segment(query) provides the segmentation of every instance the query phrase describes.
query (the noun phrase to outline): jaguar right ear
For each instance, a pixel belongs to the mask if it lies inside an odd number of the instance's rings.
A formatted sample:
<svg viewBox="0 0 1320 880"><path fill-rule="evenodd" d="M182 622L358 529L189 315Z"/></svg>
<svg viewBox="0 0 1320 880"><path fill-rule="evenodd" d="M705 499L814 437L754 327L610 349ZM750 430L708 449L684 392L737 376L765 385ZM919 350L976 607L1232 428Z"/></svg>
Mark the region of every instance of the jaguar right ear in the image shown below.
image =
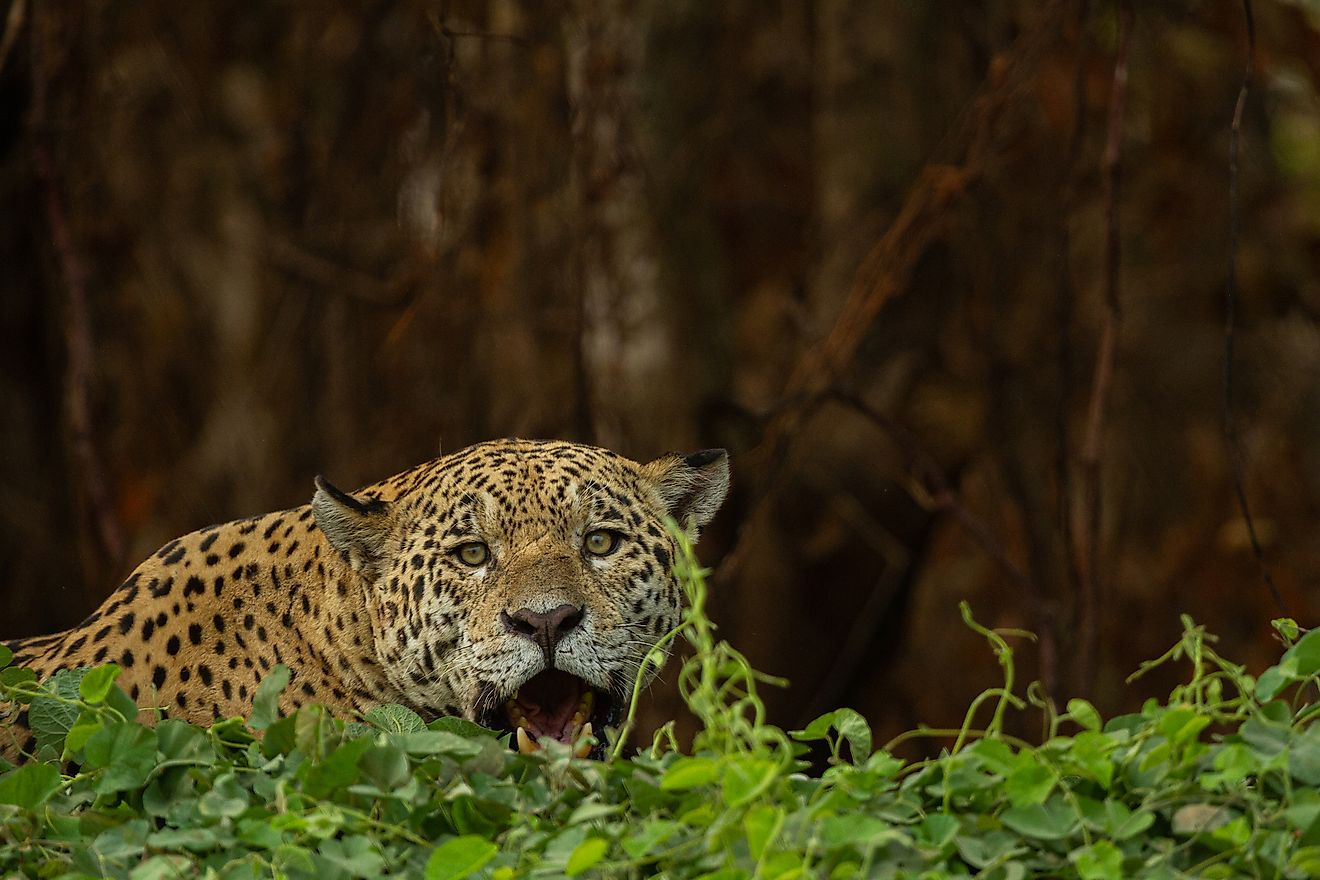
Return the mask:
<svg viewBox="0 0 1320 880"><path fill-rule="evenodd" d="M374 569L383 557L386 539L391 531L392 521L389 504L377 499L361 499L340 490L319 474L315 479L316 491L311 503L315 521L334 549L348 561L355 571L366 573Z"/></svg>
<svg viewBox="0 0 1320 880"><path fill-rule="evenodd" d="M668 513L696 540L702 528L712 519L724 500L730 483L728 455L725 449L708 449L687 455L671 454L663 456L642 466L642 473L656 489Z"/></svg>

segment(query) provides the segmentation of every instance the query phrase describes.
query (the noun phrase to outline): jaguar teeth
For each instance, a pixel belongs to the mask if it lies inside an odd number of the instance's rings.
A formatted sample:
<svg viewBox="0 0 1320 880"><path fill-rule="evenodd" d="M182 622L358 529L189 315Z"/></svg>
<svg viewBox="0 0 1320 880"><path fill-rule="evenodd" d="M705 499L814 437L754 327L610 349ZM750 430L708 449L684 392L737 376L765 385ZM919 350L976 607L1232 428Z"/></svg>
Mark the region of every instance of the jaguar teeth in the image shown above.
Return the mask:
<svg viewBox="0 0 1320 880"><path fill-rule="evenodd" d="M589 722L582 727L579 735L580 741L573 753L575 758L586 758L590 753L594 744L591 739L593 731L591 723Z"/></svg>
<svg viewBox="0 0 1320 880"><path fill-rule="evenodd" d="M541 747L529 736L526 730L523 726L519 725L516 730L517 750L522 754L528 755L533 754L539 751Z"/></svg>

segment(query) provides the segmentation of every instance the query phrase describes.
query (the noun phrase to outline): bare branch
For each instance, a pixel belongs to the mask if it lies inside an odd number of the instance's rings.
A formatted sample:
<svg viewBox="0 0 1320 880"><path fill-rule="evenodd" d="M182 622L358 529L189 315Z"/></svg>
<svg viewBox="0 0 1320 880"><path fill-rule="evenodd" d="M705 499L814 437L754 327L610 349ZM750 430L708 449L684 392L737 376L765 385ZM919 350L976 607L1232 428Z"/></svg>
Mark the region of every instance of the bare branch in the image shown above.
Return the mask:
<svg viewBox="0 0 1320 880"><path fill-rule="evenodd" d="M24 23L26 8L26 0L11 0L6 20L5 30L3 36L0 40L0 73L4 70L5 63L16 42L18 34Z"/></svg>
<svg viewBox="0 0 1320 880"><path fill-rule="evenodd" d="M1102 166L1104 175L1104 207L1106 220L1105 311L1093 372L1086 431L1081 457L1084 491L1083 529L1084 551L1079 581L1081 610L1080 618L1088 624L1082 631L1078 658L1079 678L1085 682L1091 678L1098 642L1097 617L1099 613L1101 584L1100 551L1103 511L1103 450L1105 419L1117 354L1117 344L1121 323L1121 232L1119 216L1125 108L1134 13L1130 3L1124 2L1120 12L1120 31L1114 66Z"/></svg>
<svg viewBox="0 0 1320 880"><path fill-rule="evenodd" d="M60 190L56 166L44 135L38 134L33 140L33 159L42 190L50 236L65 285L64 327L67 361L65 381L65 399L71 453L81 480L90 520L102 555L116 569L124 557L124 539L111 498L104 466L94 443L91 392L95 346L92 335L85 269L69 230ZM33 92L32 131L42 133L46 115L50 72L46 65L42 38L49 35L37 32L34 21L32 61ZM88 578L88 586L102 579L99 572Z"/></svg>
<svg viewBox="0 0 1320 880"><path fill-rule="evenodd" d="M1072 597L1081 597L1081 575L1076 533L1073 522L1073 491L1071 469L1071 433L1069 429L1075 366L1072 353L1071 332L1075 307L1075 292L1071 268L1072 237L1070 224L1077 198L1077 177L1086 130L1086 74L1089 52L1087 25L1089 14L1089 0L1078 0L1076 24L1077 54L1073 85L1073 128L1064 172L1063 201L1061 210L1059 256L1059 278L1056 296L1058 399L1055 414L1056 447L1054 460L1057 498L1056 516L1063 549L1063 564ZM1079 620L1084 642L1088 631L1096 630L1098 622L1083 609ZM1082 693L1089 691L1091 683L1089 674L1079 674L1078 681ZM1092 667L1078 672L1088 673Z"/></svg>
<svg viewBox="0 0 1320 880"><path fill-rule="evenodd" d="M1224 431L1229 450L1235 494L1263 580L1278 610L1285 616L1291 616L1274 580L1257 533L1245 490L1245 457L1235 413L1233 371L1234 364L1238 258L1240 227L1239 163L1242 118L1254 76L1256 35L1251 0L1242 0L1247 39L1247 50L1242 82L1233 112L1229 146L1229 233L1227 279L1225 294L1225 333L1222 394Z"/></svg>
<svg viewBox="0 0 1320 880"><path fill-rule="evenodd" d="M885 304L906 289L919 259L943 233L952 211L983 172L983 162L995 143L995 130L1003 112L1038 62L1044 48L1056 40L1065 3L1052 2L1032 30L1021 34L1011 47L994 60L980 92L953 138L961 155L960 164L930 163L924 168L908 192L893 222L861 262L848 294L829 332L799 360L786 386L783 402L765 429L758 450L763 457L758 494L740 532L719 570L720 579L732 578L741 564L742 535L758 521L758 514L787 457L786 450L806 419L849 367L863 339Z"/></svg>

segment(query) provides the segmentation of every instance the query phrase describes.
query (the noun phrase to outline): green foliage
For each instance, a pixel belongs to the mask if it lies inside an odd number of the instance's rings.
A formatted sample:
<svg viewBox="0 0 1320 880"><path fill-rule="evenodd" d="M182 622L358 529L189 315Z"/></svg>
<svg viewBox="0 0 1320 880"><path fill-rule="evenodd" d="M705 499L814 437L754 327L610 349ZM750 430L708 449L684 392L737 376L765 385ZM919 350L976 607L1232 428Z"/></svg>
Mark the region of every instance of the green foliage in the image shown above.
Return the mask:
<svg viewBox="0 0 1320 880"><path fill-rule="evenodd" d="M353 878L407 876L439 880L538 877L796 878L1131 878L1320 876L1320 730L1314 698L1320 679L1320 638L1285 621L1278 626L1289 646L1278 664L1256 679L1214 652L1213 638L1187 619L1180 643L1140 672L1163 663L1189 661L1192 676L1164 701L1149 701L1139 713L1104 720L1090 702L1070 699L1062 714L1030 688L1027 698L1044 713L1045 739L1039 746L1017 741L1002 732L1006 710L1028 704L1013 692L1014 662L1005 634L980 627L964 606L964 620L988 640L1006 680L975 701L959 729L914 731L875 751L867 721L850 709L837 709L791 735L766 723L756 687L769 681L715 635L704 614L705 578L684 541L678 567L691 601L683 623L657 650L686 637L696 650L677 678L701 729L685 750L668 728L631 758L616 739L609 762L579 760L554 742L532 757L515 753L495 735L459 718L425 721L401 706L383 706L348 724L313 706L280 719L276 705L288 671L275 669L257 693L252 719L226 719L205 730L170 718L146 727L115 682L116 667L61 674L39 686L31 675L0 675L0 696L28 706L41 757L0 775L0 875L42 877ZM944 743L940 757L908 764L890 754L896 743L916 736ZM809 749L824 769L806 774Z"/></svg>

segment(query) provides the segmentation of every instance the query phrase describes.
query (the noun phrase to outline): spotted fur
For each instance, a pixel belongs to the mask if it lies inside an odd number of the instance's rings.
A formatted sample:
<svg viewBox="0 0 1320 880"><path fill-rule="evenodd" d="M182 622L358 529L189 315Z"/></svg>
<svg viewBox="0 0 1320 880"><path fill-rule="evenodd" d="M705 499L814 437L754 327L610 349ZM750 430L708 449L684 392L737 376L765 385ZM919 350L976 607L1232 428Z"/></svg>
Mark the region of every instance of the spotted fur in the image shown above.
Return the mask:
<svg viewBox="0 0 1320 880"><path fill-rule="evenodd" d="M686 524L694 535L715 514L728 488L728 465L722 449L637 463L604 449L565 442L511 440L480 444L410 469L349 496L318 477L315 497L307 506L202 529L170 542L136 569L102 606L77 627L61 633L9 642L16 660L46 677L61 669L115 662L123 668L120 683L138 703L199 724L249 711L256 687L276 663L287 664L292 674L280 707L286 712L313 701L347 717L383 703L400 703L426 716L452 714L478 720L551 663L605 693L620 695L631 685L643 654L678 621L682 593L670 569L676 546L663 525L666 515ZM552 657L533 641L510 630L508 615L521 608L543 613L567 603L582 608L581 622L554 647ZM34 748L21 717L0 734L0 748L10 755ZM584 535L605 528L620 537L613 552L599 557L584 551ZM472 541L489 545L489 558L479 566L466 565L456 551Z"/></svg>

